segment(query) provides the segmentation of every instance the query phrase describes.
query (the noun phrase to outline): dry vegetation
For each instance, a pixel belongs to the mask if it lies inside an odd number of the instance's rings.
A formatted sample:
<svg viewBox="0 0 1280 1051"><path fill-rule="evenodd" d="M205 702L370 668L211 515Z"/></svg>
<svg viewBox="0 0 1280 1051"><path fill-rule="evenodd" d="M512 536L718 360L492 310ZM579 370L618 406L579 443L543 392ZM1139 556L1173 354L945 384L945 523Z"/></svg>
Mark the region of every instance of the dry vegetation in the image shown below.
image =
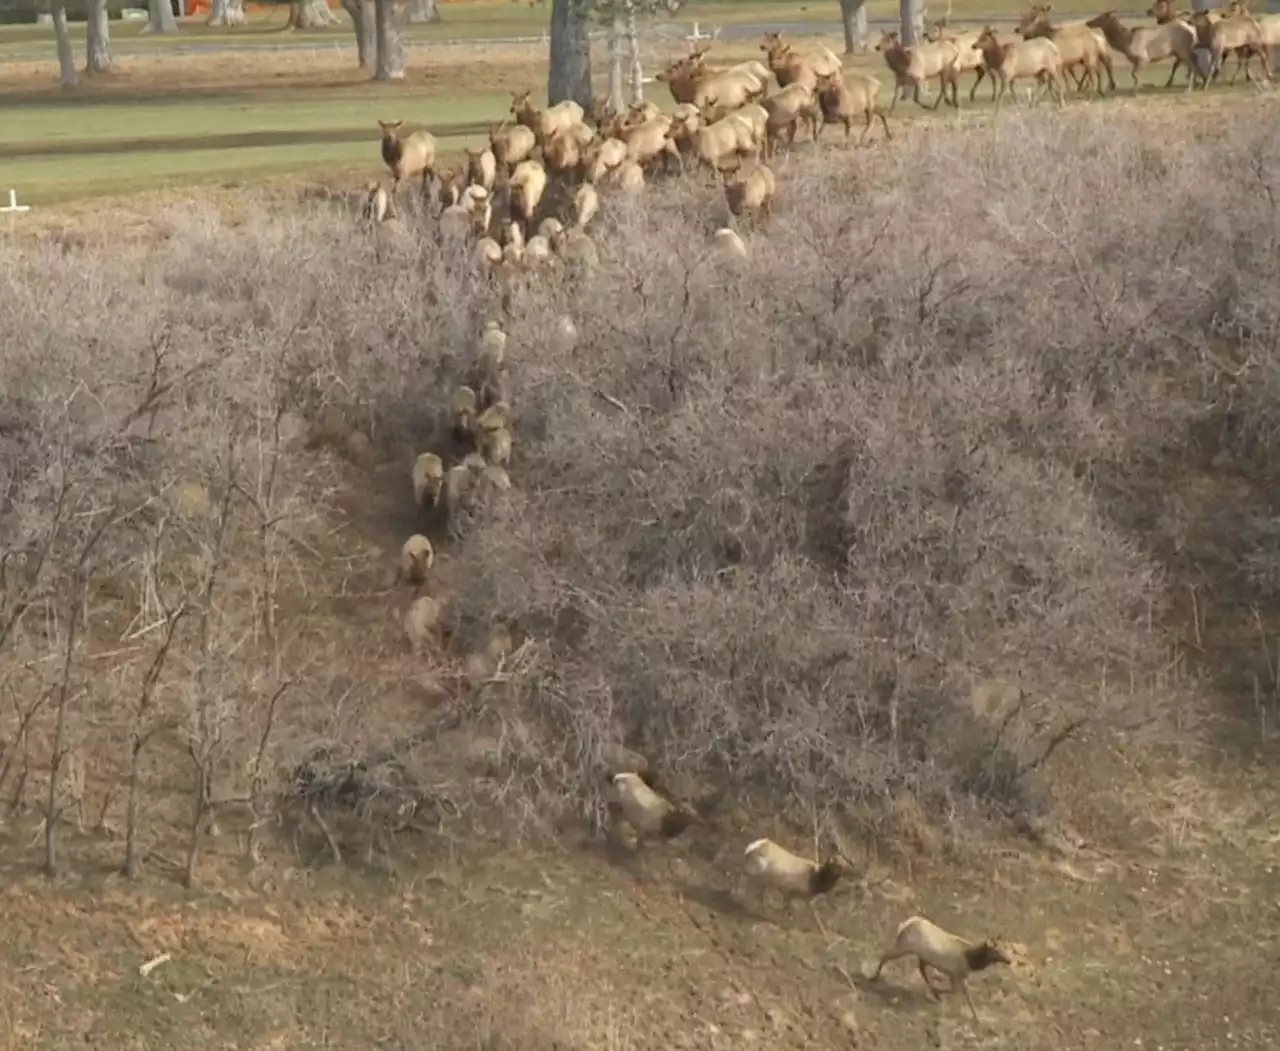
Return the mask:
<svg viewBox="0 0 1280 1051"><path fill-rule="evenodd" d="M103 250L56 239L0 247L0 537L0 807L14 854L42 827L47 869L171 867L198 882L202 850L245 855L271 873L288 850L395 859L399 841L452 849L484 830L529 840L599 825L606 754L621 743L648 755L732 849L765 807L781 822L906 855L941 827L956 844L994 819L1043 832L1048 814L1118 832L1130 782L1106 779L1113 744L1152 739L1195 749L1227 721L1256 749L1270 741L1280 708L1273 612L1280 592L1276 510L1280 384L1280 119L1264 101L1230 122L1120 108L1027 114L907 138L893 149L784 161L774 223L748 237L749 266L720 267L695 231L715 229L720 195L692 178L605 203L599 266L551 272L511 302L506 321L514 419L513 491L455 540L414 512L408 473L418 452L448 450L448 393L466 378L479 333L501 298L483 274L421 235L392 263L343 206L261 210L232 225L210 207L174 206L159 243ZM551 1046L575 1017L582 1046L628 1046L641 1005L614 997L611 954L564 935L562 950L594 958L596 986L540 1001L530 1046ZM446 603L447 641L414 656L398 629L412 592L390 585L402 540L421 529L440 553L432 591ZM485 988L519 1018L446 997L453 1032L527 1024L525 995L495 970L458 988ZM575 875L557 869L506 922L555 935ZM514 632L515 650L482 682L459 670L500 622ZM443 1040L431 1017L382 1038ZM813 1021L785 1039L832 1041L841 1028ZM1054 777L1052 755L1065 745L1081 775ZM572 350L555 338L564 313L581 333ZM517 934L519 953L548 950Z"/></svg>

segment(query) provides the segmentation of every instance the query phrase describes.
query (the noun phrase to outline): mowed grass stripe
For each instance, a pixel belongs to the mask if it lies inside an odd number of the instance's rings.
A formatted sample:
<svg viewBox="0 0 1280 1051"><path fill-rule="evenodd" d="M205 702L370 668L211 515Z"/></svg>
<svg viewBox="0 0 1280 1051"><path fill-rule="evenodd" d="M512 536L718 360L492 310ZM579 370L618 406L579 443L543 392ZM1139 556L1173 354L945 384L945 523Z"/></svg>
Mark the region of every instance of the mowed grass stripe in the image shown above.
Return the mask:
<svg viewBox="0 0 1280 1051"><path fill-rule="evenodd" d="M47 158L67 156L99 156L138 153L193 152L351 143L361 143L370 156L377 157L379 139L366 128L336 128L299 131L267 131L210 135L203 134L157 138L69 140L57 143L33 142L6 144L3 153L9 157ZM487 134L488 123L477 123L433 126L432 131L438 141L456 138L481 138Z"/></svg>
<svg viewBox="0 0 1280 1051"><path fill-rule="evenodd" d="M5 184L15 188L21 201L37 206L126 193L151 192L171 187L207 183L251 181L286 176L330 176L338 173L367 171L367 179L384 177L387 171L378 154L376 140L299 145L252 146L233 150L204 149L177 151L150 151L62 156L27 156L4 162ZM459 156L465 146L476 146L480 137L445 137L438 140L441 155L446 159Z"/></svg>
<svg viewBox="0 0 1280 1051"><path fill-rule="evenodd" d="M459 96L407 93L392 99L336 97L300 100L296 93L210 102L197 95L187 95L181 103L81 105L72 100L62 104L9 110L0 125L0 156L55 155L66 153L113 152L147 149L216 149L245 145L296 144L369 140L376 150L379 119L403 119L407 127L429 127L436 135L466 135L505 118L510 106L510 94L498 91Z"/></svg>

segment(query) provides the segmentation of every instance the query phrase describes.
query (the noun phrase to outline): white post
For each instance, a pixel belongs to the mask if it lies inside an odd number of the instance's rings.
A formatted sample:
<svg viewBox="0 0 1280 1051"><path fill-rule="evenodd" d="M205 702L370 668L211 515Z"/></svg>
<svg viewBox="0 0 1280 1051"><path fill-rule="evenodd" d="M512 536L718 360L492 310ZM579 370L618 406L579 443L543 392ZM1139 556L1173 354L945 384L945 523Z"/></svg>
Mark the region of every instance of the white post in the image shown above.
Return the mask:
<svg viewBox="0 0 1280 1051"><path fill-rule="evenodd" d="M30 206L17 204L17 199L16 190L10 187L9 192L9 204L5 207L0 207L0 213L23 213L30 210Z"/></svg>

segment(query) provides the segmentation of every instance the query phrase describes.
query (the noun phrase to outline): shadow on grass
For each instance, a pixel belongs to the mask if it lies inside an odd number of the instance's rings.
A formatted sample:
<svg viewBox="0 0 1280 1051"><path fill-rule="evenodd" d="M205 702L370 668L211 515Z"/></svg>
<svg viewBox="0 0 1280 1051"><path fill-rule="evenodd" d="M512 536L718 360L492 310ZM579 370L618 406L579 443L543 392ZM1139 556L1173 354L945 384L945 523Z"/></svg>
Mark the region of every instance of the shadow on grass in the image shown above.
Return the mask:
<svg viewBox="0 0 1280 1051"><path fill-rule="evenodd" d="M368 141L372 152L378 145L378 135L366 128L338 128L321 130L266 130L242 133L155 137L101 140L35 141L6 144L4 148L8 156L34 158L39 157L105 155L146 152L162 153L200 151L218 151L242 148L295 146ZM433 133L438 139L454 137L476 137L485 135L489 126L479 122L434 126Z"/></svg>
<svg viewBox="0 0 1280 1051"><path fill-rule="evenodd" d="M732 919L762 922L772 922L769 918L761 915L750 909L741 902L726 888L683 882L676 886L676 890L684 897L710 911Z"/></svg>
<svg viewBox="0 0 1280 1051"><path fill-rule="evenodd" d="M108 81L101 85L84 85L66 89L43 85L39 87L12 91L0 90L0 97L6 105L21 106L45 111L78 110L127 104L142 104L153 106L189 107L193 104L191 91L178 92L169 87L125 85ZM245 102L262 97L263 89L259 86L242 88L213 88L199 93L200 105Z"/></svg>

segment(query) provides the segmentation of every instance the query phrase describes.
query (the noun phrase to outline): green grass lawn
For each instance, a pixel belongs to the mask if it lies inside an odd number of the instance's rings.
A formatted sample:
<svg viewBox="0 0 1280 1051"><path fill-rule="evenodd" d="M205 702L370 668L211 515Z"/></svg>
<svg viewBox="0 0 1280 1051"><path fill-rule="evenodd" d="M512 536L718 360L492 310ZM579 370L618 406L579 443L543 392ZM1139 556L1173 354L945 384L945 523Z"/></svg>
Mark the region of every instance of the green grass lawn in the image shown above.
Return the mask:
<svg viewBox="0 0 1280 1051"><path fill-rule="evenodd" d="M0 189L15 188L22 204L47 205L94 197L154 191L181 185L248 181L291 175L320 176L351 168L354 187L366 180L386 175L375 141L261 147L257 146L223 150L149 151L67 157L31 156L6 161L1 168ZM439 139L440 152L449 157L460 153L464 146L475 146L479 140L453 137Z"/></svg>
<svg viewBox="0 0 1280 1051"><path fill-rule="evenodd" d="M9 107L0 126L0 153L9 155L0 166L0 192L14 186L23 201L39 204L161 188L176 183L232 181L298 173L304 174L367 164L370 178L385 170L379 156L377 119L397 115L410 126L450 128L502 119L510 99L503 91L452 96L412 89L389 107L375 98L361 97L357 90L320 96L262 91L231 98L207 98L195 93L177 97L172 103L84 102L52 96L49 104ZM438 136L441 150L449 156L480 137ZM274 133L289 133L290 142L270 142ZM80 145L99 152L72 153Z"/></svg>
<svg viewBox="0 0 1280 1051"><path fill-rule="evenodd" d="M176 96L173 103L151 103L96 101L90 104L70 99L62 103L55 94L48 104L9 107L0 123L0 153L5 146L57 144L80 141L151 140L160 145L172 137L252 135L269 131L314 132L318 138L335 131L363 132L375 147L378 137L377 120L397 116L410 125L424 126L469 124L503 119L510 104L509 93L483 92L462 96L407 91L392 103L372 98L354 98L330 92L322 96L310 94L292 98L279 93L207 100L198 95Z"/></svg>
<svg viewBox="0 0 1280 1051"><path fill-rule="evenodd" d="M0 194L12 185L22 200L38 204L157 189L179 183L241 181L298 173L306 175L350 168L375 176L383 170L378 154L376 120L399 117L409 125L436 129L444 152L454 155L481 138L481 125L506 117L510 97L505 91L449 92L415 83L399 87L393 100L368 83L313 90L247 85L241 90L184 90L176 83L174 96L136 100L50 91L1 101L0 135ZM505 4L447 10L455 26L469 19L495 28L545 17L523 5ZM836 3L789 5L738 0L733 16L775 18L787 10L837 12ZM868 55L849 61L848 69L881 71L880 56ZM709 2L690 7L689 14L722 11L729 4ZM921 111L904 102L894 118L920 119ZM216 33L199 26L190 35L207 39ZM659 90L654 97L665 105L667 94ZM136 33L135 24L124 24L125 31ZM247 37L264 35L250 27Z"/></svg>
<svg viewBox="0 0 1280 1051"><path fill-rule="evenodd" d="M353 100L289 104L277 98L221 105L191 101L182 106L98 105L90 107L47 107L39 120L30 113L11 111L11 120L0 124L0 152L10 155L0 166L0 194L12 185L25 203L48 204L90 197L152 191L179 184L237 182L296 174L310 176L350 171L353 186L386 173L379 154L373 107ZM439 149L446 158L457 158L464 146L477 146L484 138L481 125L505 112L506 95L489 93L449 101L451 115L469 117L477 126L471 132L447 134L448 125L437 125ZM904 123L953 121L955 110L928 113L904 99L891 117L895 132ZM1187 104L1179 87L1168 93L1157 87L1165 74L1161 70L1147 78L1141 106ZM980 88L974 105L967 102L971 78L965 77L961 86L962 114L991 113L989 88ZM1196 98L1197 104L1215 106L1248 97L1248 91L1223 87ZM1123 89L1101 101L1070 96L1069 106L1130 105L1132 97ZM79 142L122 145L120 152L53 153ZM261 136L283 131L311 136L310 141L265 143ZM400 109L408 122L431 112L426 100L418 110L406 105ZM875 61L868 57L850 63L850 69L875 71ZM829 145L840 140L838 131L828 130L825 140ZM892 88L883 83L880 101L887 104ZM195 144L203 135L210 140L204 149ZM811 147L806 141L797 147L802 153Z"/></svg>

